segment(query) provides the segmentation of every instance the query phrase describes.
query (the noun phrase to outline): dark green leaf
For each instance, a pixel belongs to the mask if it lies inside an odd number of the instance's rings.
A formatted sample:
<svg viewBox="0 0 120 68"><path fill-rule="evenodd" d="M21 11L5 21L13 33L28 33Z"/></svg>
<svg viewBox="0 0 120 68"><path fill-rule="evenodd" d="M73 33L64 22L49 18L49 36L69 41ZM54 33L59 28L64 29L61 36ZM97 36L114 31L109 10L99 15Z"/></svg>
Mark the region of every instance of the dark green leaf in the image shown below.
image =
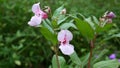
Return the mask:
<svg viewBox="0 0 120 68"><path fill-rule="evenodd" d="M76 23L75 23L77 27L83 36L87 37L89 39L93 39L94 37L94 31L92 27L91 27L89 23L88 25L88 23L77 18L75 19Z"/></svg>
<svg viewBox="0 0 120 68"><path fill-rule="evenodd" d="M48 40L49 40L55 45L57 42L57 38L55 34L51 32L46 28L45 27L41 27L40 30L40 31L44 37Z"/></svg>
<svg viewBox="0 0 120 68"><path fill-rule="evenodd" d="M113 25L112 22L111 24L107 24L103 27L99 26L97 26L96 31L97 33L109 30Z"/></svg>

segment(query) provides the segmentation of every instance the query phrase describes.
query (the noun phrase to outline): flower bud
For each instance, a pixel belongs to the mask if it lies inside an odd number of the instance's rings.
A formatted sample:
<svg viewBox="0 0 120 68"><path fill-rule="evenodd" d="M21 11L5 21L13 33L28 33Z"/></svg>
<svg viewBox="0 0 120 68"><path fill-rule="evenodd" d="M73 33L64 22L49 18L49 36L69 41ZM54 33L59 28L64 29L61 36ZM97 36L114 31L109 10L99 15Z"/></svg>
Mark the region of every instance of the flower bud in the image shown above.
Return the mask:
<svg viewBox="0 0 120 68"><path fill-rule="evenodd" d="M51 10L49 6L45 6L45 10L43 10L47 13L50 13Z"/></svg>
<svg viewBox="0 0 120 68"><path fill-rule="evenodd" d="M59 13L62 14L66 14L66 9L65 8Z"/></svg>
<svg viewBox="0 0 120 68"><path fill-rule="evenodd" d="M42 15L42 19L44 19L48 18L48 17L47 13L43 12Z"/></svg>
<svg viewBox="0 0 120 68"><path fill-rule="evenodd" d="M112 18L111 19L116 17L116 16L113 12L109 12L106 17L108 18Z"/></svg>

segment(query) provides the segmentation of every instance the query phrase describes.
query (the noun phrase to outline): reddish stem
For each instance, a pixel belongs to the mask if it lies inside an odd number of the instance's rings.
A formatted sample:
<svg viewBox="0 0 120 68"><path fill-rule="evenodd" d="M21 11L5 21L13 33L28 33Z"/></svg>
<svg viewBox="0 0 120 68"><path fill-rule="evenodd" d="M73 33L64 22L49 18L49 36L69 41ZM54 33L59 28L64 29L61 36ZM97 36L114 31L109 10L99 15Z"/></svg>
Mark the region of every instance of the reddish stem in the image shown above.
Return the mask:
<svg viewBox="0 0 120 68"><path fill-rule="evenodd" d="M94 43L92 39L90 42L90 55L88 61L88 68L91 68L91 60L93 51L94 45Z"/></svg>

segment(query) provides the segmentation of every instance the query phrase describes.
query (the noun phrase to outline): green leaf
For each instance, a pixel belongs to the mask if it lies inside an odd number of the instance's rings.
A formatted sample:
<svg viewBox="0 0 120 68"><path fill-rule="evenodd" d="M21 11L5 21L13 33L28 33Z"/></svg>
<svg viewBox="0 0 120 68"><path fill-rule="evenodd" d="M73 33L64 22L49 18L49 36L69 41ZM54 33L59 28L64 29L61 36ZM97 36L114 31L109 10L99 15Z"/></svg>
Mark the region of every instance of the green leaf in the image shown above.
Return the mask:
<svg viewBox="0 0 120 68"><path fill-rule="evenodd" d="M93 21L98 25L99 25L99 21L94 15L93 17Z"/></svg>
<svg viewBox="0 0 120 68"><path fill-rule="evenodd" d="M63 4L62 6L55 10L54 15L53 13L52 19L57 19L55 18L59 17L60 13L64 8Z"/></svg>
<svg viewBox="0 0 120 68"><path fill-rule="evenodd" d="M66 16L61 14L58 19L58 25L65 21L67 18L68 20L68 17L64 17Z"/></svg>
<svg viewBox="0 0 120 68"><path fill-rule="evenodd" d="M73 63L77 64L77 65L81 66L81 61L75 51L74 53L70 55L70 57Z"/></svg>
<svg viewBox="0 0 120 68"><path fill-rule="evenodd" d="M49 40L55 45L57 42L57 38L55 34L51 32L46 28L45 27L41 27L40 30L40 31L44 37L48 40Z"/></svg>
<svg viewBox="0 0 120 68"><path fill-rule="evenodd" d="M117 61L119 60L109 60L105 61L101 61L95 64L94 64L93 68L118 68L120 64L120 62Z"/></svg>
<svg viewBox="0 0 120 68"><path fill-rule="evenodd" d="M14 61L16 65L21 66L21 61L20 60L16 60Z"/></svg>
<svg viewBox="0 0 120 68"><path fill-rule="evenodd" d="M58 55L59 65L60 63L60 68L66 68L66 62L64 58L65 57L59 56ZM58 68L57 59L56 60L56 55L54 55L52 59L52 68Z"/></svg>
<svg viewBox="0 0 120 68"><path fill-rule="evenodd" d="M52 26L53 28L57 28L58 26L57 21L56 20L52 20Z"/></svg>
<svg viewBox="0 0 120 68"><path fill-rule="evenodd" d="M113 25L111 22L110 24L106 24L104 27L98 26L97 25L96 31L97 33L109 30Z"/></svg>
<svg viewBox="0 0 120 68"><path fill-rule="evenodd" d="M94 22L93 22L91 17L87 17L89 18L85 18L85 21L90 24L90 25L94 30L95 28Z"/></svg>
<svg viewBox="0 0 120 68"><path fill-rule="evenodd" d="M105 49L101 51L97 56L97 58L93 58L92 61L92 63L94 63L99 60L104 56L102 55L104 55L110 50Z"/></svg>
<svg viewBox="0 0 120 68"><path fill-rule="evenodd" d="M82 62L82 67L84 68L84 67L88 62L89 57L90 53L86 54L84 57L80 58L83 59Z"/></svg>
<svg viewBox="0 0 120 68"><path fill-rule="evenodd" d="M42 22L43 26L44 26L48 29L49 29L50 32L54 33L54 31L50 25L49 26L45 20L43 20L43 24Z"/></svg>
<svg viewBox="0 0 120 68"><path fill-rule="evenodd" d="M94 31L92 27L91 27L89 23L88 25L88 23L77 18L75 19L76 23L75 24L76 26L84 37L87 37L89 39L93 39L94 37Z"/></svg>
<svg viewBox="0 0 120 68"><path fill-rule="evenodd" d="M76 29L78 28L73 24L73 20L72 20L68 23L64 23L61 25L60 26L61 29L67 29L71 27L75 28Z"/></svg>
<svg viewBox="0 0 120 68"><path fill-rule="evenodd" d="M116 34L115 34L111 37L120 37L120 33Z"/></svg>

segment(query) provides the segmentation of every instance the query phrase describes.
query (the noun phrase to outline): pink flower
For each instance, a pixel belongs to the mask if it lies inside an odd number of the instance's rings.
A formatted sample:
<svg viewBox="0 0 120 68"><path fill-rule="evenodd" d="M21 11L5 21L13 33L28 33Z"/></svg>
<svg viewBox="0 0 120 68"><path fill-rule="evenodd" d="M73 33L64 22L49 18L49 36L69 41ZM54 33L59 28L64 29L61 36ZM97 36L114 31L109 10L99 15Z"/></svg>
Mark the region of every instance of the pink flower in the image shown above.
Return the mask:
<svg viewBox="0 0 120 68"><path fill-rule="evenodd" d="M47 13L43 12L40 7L39 4L41 3L37 3L33 5L32 8L32 12L35 14L28 23L30 26L39 26L37 25L41 24L42 20L48 18L48 17Z"/></svg>
<svg viewBox="0 0 120 68"><path fill-rule="evenodd" d="M58 34L58 39L62 45L63 44L69 43L69 41L71 41L73 37L72 33L70 31L66 30L61 30Z"/></svg>
<svg viewBox="0 0 120 68"><path fill-rule="evenodd" d="M109 12L107 15L107 17L111 19L116 17L116 16L113 12Z"/></svg>
<svg viewBox="0 0 120 68"><path fill-rule="evenodd" d="M29 22L27 23L31 26L37 26L41 23L42 19L41 15L40 17L36 16L33 16Z"/></svg>
<svg viewBox="0 0 120 68"><path fill-rule="evenodd" d="M58 37L57 37L60 42L60 46L59 47L62 53L66 55L71 55L74 51L74 46L68 43L72 40L73 36L72 33L68 30L62 30L58 33Z"/></svg>
<svg viewBox="0 0 120 68"><path fill-rule="evenodd" d="M59 47L62 53L66 55L72 55L70 54L74 53L74 46L70 44L66 44L64 45L60 45Z"/></svg>
<svg viewBox="0 0 120 68"><path fill-rule="evenodd" d="M48 18L47 13L43 12L40 7L39 4L41 3L37 3L33 5L32 8L32 12L37 16L42 16L43 20L44 19Z"/></svg>

